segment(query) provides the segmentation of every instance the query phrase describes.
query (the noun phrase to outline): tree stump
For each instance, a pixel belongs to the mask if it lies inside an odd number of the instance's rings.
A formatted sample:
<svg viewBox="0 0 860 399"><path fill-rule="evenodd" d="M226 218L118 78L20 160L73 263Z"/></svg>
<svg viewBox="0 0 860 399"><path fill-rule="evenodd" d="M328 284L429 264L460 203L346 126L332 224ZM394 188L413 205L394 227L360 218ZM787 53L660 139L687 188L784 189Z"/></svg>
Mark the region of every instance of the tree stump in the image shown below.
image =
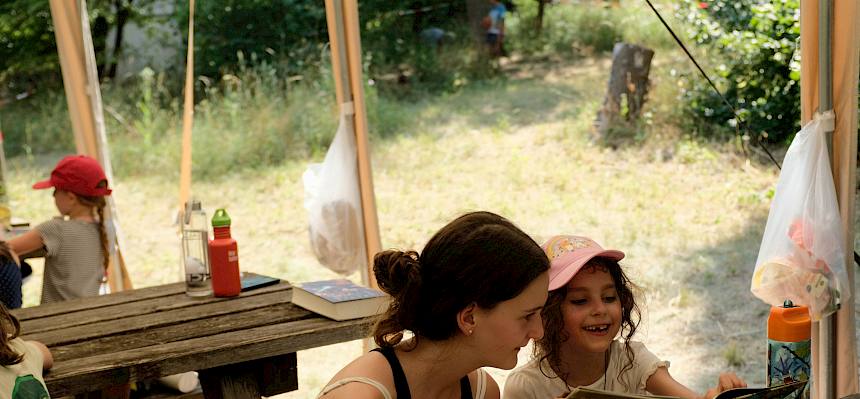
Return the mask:
<svg viewBox="0 0 860 399"><path fill-rule="evenodd" d="M650 65L654 54L653 50L641 46L625 43L616 43L613 49L613 61L606 94L603 105L595 121L595 126L600 137L604 137L609 129L620 120L630 122L639 118L648 93Z"/></svg>

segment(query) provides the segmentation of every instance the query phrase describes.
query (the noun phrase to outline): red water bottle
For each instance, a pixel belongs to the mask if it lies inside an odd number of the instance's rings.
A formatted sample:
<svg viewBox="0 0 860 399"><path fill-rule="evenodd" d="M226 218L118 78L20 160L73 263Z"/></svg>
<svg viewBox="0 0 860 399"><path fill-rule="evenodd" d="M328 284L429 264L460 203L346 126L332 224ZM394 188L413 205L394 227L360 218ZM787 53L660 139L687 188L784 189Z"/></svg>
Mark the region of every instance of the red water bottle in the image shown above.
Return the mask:
<svg viewBox="0 0 860 399"><path fill-rule="evenodd" d="M239 267L237 243L235 239L231 238L230 230L231 220L224 209L217 209L212 218L212 224L214 232L214 239L208 242L209 251L211 280L213 294L217 297L227 297L238 296L241 291L241 280Z"/></svg>

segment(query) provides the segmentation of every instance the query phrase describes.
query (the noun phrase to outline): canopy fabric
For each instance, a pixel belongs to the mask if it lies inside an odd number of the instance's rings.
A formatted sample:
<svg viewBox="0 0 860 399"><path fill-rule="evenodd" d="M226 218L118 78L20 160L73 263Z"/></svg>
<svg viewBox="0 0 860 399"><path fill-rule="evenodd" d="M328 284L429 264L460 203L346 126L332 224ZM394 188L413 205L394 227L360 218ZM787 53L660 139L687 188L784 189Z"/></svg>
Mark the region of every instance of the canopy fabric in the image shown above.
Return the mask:
<svg viewBox="0 0 860 399"><path fill-rule="evenodd" d="M76 1L50 0L50 6L68 107L78 153L87 155L99 160L109 180L113 183L113 179L103 119L100 91L86 9L85 2L81 0ZM115 292L133 288L120 251L121 236L117 219L116 207L112 197L108 197L105 212L105 226L108 234L109 260L108 280L111 292Z"/></svg>
<svg viewBox="0 0 860 399"><path fill-rule="evenodd" d="M836 119L833 140L833 152L832 161L834 178L845 235L846 258L850 263L846 266L849 278L848 287L853 290L855 278L855 267L852 263L854 243L854 212L856 177L858 88L858 62L860 54L860 8L857 1L835 0L833 4L832 65L833 107ZM819 22L818 1L801 1L801 115L803 124L811 120L819 105ZM837 398L858 392L857 346L855 334L855 315L854 298L842 303L841 309L832 317L835 321L833 343L837 349L835 359L831 359L836 376L834 390ZM813 329L813 377L816 382L824 377L821 350L824 337L819 336L818 330ZM823 384L816 383L813 394L815 398L824 398Z"/></svg>

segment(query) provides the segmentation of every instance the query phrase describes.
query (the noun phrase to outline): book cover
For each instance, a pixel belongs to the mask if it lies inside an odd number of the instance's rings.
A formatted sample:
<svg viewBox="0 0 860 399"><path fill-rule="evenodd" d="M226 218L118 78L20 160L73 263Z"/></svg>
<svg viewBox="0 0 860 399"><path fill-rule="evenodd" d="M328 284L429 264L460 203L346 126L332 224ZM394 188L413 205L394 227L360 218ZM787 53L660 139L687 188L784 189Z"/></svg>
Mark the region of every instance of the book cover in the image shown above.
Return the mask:
<svg viewBox="0 0 860 399"><path fill-rule="evenodd" d="M241 279L241 291L243 292L255 289L277 284L281 282L281 280L277 278L272 277L249 272L243 272Z"/></svg>
<svg viewBox="0 0 860 399"><path fill-rule="evenodd" d="M387 309L389 298L386 294L378 290L358 285L344 279L302 283L293 289L293 303L306 309L336 320L344 320L370 316L382 313Z"/></svg>
<svg viewBox="0 0 860 399"><path fill-rule="evenodd" d="M805 381L799 381L771 387L749 388L737 388L724 391L713 398L716 399L780 399L789 397L793 397L795 391L802 390L806 383ZM572 391L565 397L568 399L651 399L658 398L669 399L675 397L667 396L662 396L642 395L626 393L620 393L582 387L572 389Z"/></svg>

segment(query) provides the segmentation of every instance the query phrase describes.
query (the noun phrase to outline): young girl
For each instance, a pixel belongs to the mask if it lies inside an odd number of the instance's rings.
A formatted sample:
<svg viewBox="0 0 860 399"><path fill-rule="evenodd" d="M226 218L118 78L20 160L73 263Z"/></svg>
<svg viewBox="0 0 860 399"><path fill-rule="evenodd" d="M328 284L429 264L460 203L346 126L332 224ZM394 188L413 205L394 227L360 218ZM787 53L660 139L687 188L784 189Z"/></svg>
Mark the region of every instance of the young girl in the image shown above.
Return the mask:
<svg viewBox="0 0 860 399"><path fill-rule="evenodd" d="M56 165L49 179L32 185L34 189L54 188L53 197L57 208L62 216L40 224L36 228L9 241L10 246L15 253L22 255L42 248L46 248L44 277L41 300L42 304L82 297L98 295L108 264L108 245L103 219L104 197L111 193L103 170L96 160L86 156L66 156Z"/></svg>
<svg viewBox="0 0 860 399"><path fill-rule="evenodd" d="M549 263L541 248L528 236L506 219L488 212L476 212L461 216L444 227L431 238L420 255L414 251L385 251L377 254L374 261L374 273L381 289L391 295L390 307L374 328L374 340L380 348L363 355L338 372L319 396L326 398L387 398L408 399L499 398L499 387L480 367L486 366L509 369L516 365L518 351L532 339L542 336L540 311L546 301Z"/></svg>
<svg viewBox="0 0 860 399"><path fill-rule="evenodd" d="M25 341L18 337L20 330L20 325L17 319L8 312L5 306L0 303L0 398L49 398L41 373L53 366L53 357L45 345L36 341Z"/></svg>
<svg viewBox="0 0 860 399"><path fill-rule="evenodd" d="M547 399L565 396L573 387L585 387L624 393L663 395L697 399L697 394L675 380L668 372L669 363L659 359L641 343L631 340L638 326L640 313L632 291L634 287L618 263L625 254L616 250L605 250L590 238L575 236L554 236L542 246L551 262L548 300L542 312L545 333L542 339L537 339L534 346L535 359L512 372L506 380L505 399ZM725 389L747 386L731 372L720 375L718 384L703 395L709 399Z"/></svg>

